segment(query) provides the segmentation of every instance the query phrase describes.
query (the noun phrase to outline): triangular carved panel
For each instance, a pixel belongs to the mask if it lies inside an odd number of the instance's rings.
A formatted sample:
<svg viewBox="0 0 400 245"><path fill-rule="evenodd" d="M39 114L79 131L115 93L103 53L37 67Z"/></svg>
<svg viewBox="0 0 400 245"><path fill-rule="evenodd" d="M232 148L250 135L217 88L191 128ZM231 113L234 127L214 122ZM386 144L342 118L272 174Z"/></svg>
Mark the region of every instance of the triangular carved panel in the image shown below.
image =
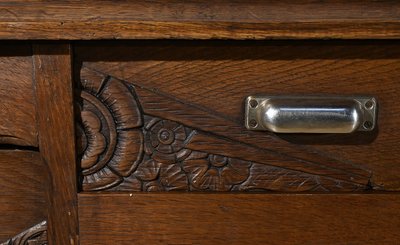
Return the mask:
<svg viewBox="0 0 400 245"><path fill-rule="evenodd" d="M81 99L79 105L81 120L77 125L79 148L81 157L82 191L106 190L111 191L283 191L291 192L310 191L358 191L370 189L370 172L354 164L326 156L308 148L302 148L281 140L269 133L249 132L241 125L212 111L189 104L153 90L141 87L84 67L81 71L81 87L79 92Z"/></svg>

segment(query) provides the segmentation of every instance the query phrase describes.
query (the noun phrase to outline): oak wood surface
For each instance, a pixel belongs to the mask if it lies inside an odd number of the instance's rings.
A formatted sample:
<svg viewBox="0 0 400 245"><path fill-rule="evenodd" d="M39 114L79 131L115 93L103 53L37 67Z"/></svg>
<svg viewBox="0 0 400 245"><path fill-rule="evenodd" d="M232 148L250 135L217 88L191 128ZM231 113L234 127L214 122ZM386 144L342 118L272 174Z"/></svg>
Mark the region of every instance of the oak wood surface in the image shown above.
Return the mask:
<svg viewBox="0 0 400 245"><path fill-rule="evenodd" d="M372 194L358 195L354 194L330 195L244 194L135 194L126 193L122 194L79 194L79 211L81 244L190 244L396 244L400 238L398 231L400 223L398 216L398 210L400 206L400 196L396 194Z"/></svg>
<svg viewBox="0 0 400 245"><path fill-rule="evenodd" d="M0 244L3 245L20 245L24 244L33 245L31 244L38 245L46 245L48 244L47 237L47 221L43 221L21 232L13 237L2 243Z"/></svg>
<svg viewBox="0 0 400 245"><path fill-rule="evenodd" d="M156 1L121 1L117 4L113 1L25 1L3 1L0 5L0 39L67 39L72 40L93 39L188 38L206 39L213 38L237 39L292 38L352 38L356 39L369 38L400 38L400 5L398 1L389 0L383 1L345 1L341 0L321 1L214 1L168 1L164 0Z"/></svg>
<svg viewBox="0 0 400 245"><path fill-rule="evenodd" d="M370 181L371 187L377 190L400 190L399 145L399 133L400 117L396 116L400 109L396 100L399 95L400 61L399 44L395 41L376 41L197 41L170 41L79 43L75 50L78 69L82 66L82 79L94 80L101 76L124 81L136 95L144 114L159 118L171 120L200 131L200 135L192 137L186 148L268 164L352 181L365 184ZM377 129L373 132L344 135L300 135L276 135L265 132L250 132L243 127L243 103L246 96L255 94L370 95L377 97L379 109ZM125 98L106 96L117 105L124 105ZM315 172L314 165L330 170ZM94 71L98 75L87 75L86 69ZM207 137L201 134L202 130L207 133ZM215 135L224 139L216 139Z"/></svg>
<svg viewBox="0 0 400 245"><path fill-rule="evenodd" d="M135 191L203 190L210 191L246 191L251 188L269 191L341 191L400 190L399 107L395 100L399 97L400 59L399 43L395 41L270 41L266 42L198 41L142 41L136 42L78 43L76 51L77 84L88 69L96 74L88 75L98 83L82 85L80 97L82 118L74 121L72 86L72 52L69 44L60 42L34 44L33 69L30 44L5 44L0 48L0 71L4 82L0 83L0 142L5 149L15 145L39 147L40 152L0 151L0 197L0 214L6 214L0 222L0 240L9 238L45 219L48 210L49 244L79 244L77 182L82 173L82 190ZM82 244L155 244L160 243L227 244L265 243L272 244L394 244L399 241L397 215L400 202L397 194L350 194L314 195L222 194L105 194L79 194L79 219ZM167 39L400 39L400 3L396 1L228 1L124 1L117 4L113 1L17 1L0 2L0 39L24 40ZM278 135L248 132L243 127L243 100L246 95L261 94L366 94L376 96L379 104L378 129L369 134L363 133L348 135ZM76 167L75 122L82 123L80 130L92 130L81 137L98 147L87 154L78 172ZM161 133L166 131L185 140L182 144L175 144L176 152L168 152L168 142L174 140Z"/></svg>
<svg viewBox="0 0 400 245"><path fill-rule="evenodd" d="M1 103L0 108L0 144L7 144L23 146L37 146L36 111L36 105L34 95L32 73L33 75L31 52L31 47L26 43L19 43L2 42L0 49L0 99Z"/></svg>
<svg viewBox="0 0 400 245"><path fill-rule="evenodd" d="M48 171L38 152L15 150L0 150L0 212L1 216L0 221L0 243L14 236L24 230L42 221L47 219L47 204L46 195L48 190L49 182Z"/></svg>
<svg viewBox="0 0 400 245"><path fill-rule="evenodd" d="M39 150L51 173L50 185L50 189L48 197L49 201L48 226L49 244L79 244L78 235L77 202L77 180L74 125L72 78L70 45L65 43L43 43L34 45L34 61L36 93L38 112Z"/></svg>
<svg viewBox="0 0 400 245"><path fill-rule="evenodd" d="M155 92L157 88L151 90L130 84L100 72L84 67L80 72L76 101L81 113L77 115L79 128L80 162L83 179L81 184L84 191L114 190L141 191L170 190L179 191L238 191L259 189L272 191L364 191L371 188L370 180L371 172L359 166L333 158L303 147L293 150L294 146L267 133L255 134L245 130L242 126L208 110L202 109Z"/></svg>

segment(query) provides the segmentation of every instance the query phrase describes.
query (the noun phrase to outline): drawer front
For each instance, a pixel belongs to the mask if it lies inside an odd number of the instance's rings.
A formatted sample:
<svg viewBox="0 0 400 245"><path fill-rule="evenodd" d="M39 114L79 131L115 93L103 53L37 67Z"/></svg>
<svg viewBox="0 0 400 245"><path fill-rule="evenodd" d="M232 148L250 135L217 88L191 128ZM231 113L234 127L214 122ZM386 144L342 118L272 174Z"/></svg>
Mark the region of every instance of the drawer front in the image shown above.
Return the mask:
<svg viewBox="0 0 400 245"><path fill-rule="evenodd" d="M398 190L400 186L399 147L398 114L400 106L396 103L400 73L400 53L396 42L383 41L377 42L356 41L340 42L208 42L140 42L91 44L82 44L76 48L78 71L77 78L81 96L79 108L82 117L79 128L80 133L83 176L82 187L84 191L102 190L115 191L247 191L255 190L295 192L314 191L321 192L383 190ZM277 134L247 130L244 126L244 99L248 96L258 94L291 95L370 95L377 99L379 108L375 131L347 134Z"/></svg>

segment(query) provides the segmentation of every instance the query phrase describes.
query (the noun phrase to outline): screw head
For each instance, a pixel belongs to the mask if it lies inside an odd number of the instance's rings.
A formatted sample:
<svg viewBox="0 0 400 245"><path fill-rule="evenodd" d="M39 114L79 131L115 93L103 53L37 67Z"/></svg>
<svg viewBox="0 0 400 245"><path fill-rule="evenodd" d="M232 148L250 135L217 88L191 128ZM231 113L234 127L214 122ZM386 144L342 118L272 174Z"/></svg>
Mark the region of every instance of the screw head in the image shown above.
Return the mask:
<svg viewBox="0 0 400 245"><path fill-rule="evenodd" d="M249 126L253 128L257 127L258 124L257 124L256 120L253 119L249 121Z"/></svg>
<svg viewBox="0 0 400 245"><path fill-rule="evenodd" d="M253 99L249 101L249 104L251 108L256 108L258 106L258 102L255 100Z"/></svg>
<svg viewBox="0 0 400 245"><path fill-rule="evenodd" d="M364 105L366 109L372 109L374 106L374 102L372 100L368 100L367 103L366 101Z"/></svg>
<svg viewBox="0 0 400 245"><path fill-rule="evenodd" d="M373 123L370 121L365 121L363 125L364 128L367 129L371 129L373 127Z"/></svg>

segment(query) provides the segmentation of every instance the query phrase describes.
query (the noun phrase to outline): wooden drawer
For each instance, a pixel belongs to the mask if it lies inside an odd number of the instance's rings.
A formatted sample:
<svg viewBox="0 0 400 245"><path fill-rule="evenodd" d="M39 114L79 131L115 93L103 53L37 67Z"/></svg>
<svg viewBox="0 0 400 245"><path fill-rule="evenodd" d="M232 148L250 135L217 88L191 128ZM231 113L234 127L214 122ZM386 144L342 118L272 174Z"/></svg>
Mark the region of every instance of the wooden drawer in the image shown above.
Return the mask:
<svg viewBox="0 0 400 245"><path fill-rule="evenodd" d="M140 244L190 243L197 244L251 244L269 241L273 244L304 244L315 237L315 244L335 244L364 241L383 243L398 240L398 235L390 229L399 225L393 216L399 203L396 195L380 195L380 191L398 191L400 186L398 115L399 107L396 103L399 88L400 66L399 42L390 41L148 41L120 42L81 42L75 48L76 96L81 174L79 201L80 238L82 244L106 244L110 241L128 245L133 241ZM348 134L278 134L247 130L244 126L244 101L247 96L257 94L292 95L370 95L376 97L379 107L377 125L374 131ZM386 230L385 238L377 230ZM214 231L210 236L209 227L213 227ZM140 192L158 192L147 195ZM308 195L292 195L304 192Z"/></svg>
<svg viewBox="0 0 400 245"><path fill-rule="evenodd" d="M84 155L83 190L142 191L152 190L219 191L237 191L258 190L300 192L309 191L343 191L398 190L400 186L399 147L399 107L396 102L400 72L400 54L397 42L383 41L296 41L246 42L212 41L192 42L188 41L168 42L143 42L80 44L75 50L79 67L82 101L81 105L83 125L100 140L85 141L90 146ZM244 97L255 94L362 95L376 96L379 105L378 126L374 131L349 134L276 134L265 132L252 132L244 128Z"/></svg>
<svg viewBox="0 0 400 245"><path fill-rule="evenodd" d="M0 187L0 241L9 244L257 244L399 244L400 170L398 81L400 74L400 5L393 1L240 1L107 1L16 1L0 2L0 36L2 40L0 50ZM361 126L375 125L374 131L345 134L283 134L248 130L245 126L245 98L250 95L306 96L374 96L379 107L359 104L361 110L378 110L376 118L359 120Z"/></svg>
<svg viewBox="0 0 400 245"><path fill-rule="evenodd" d="M393 228L399 226L396 216L399 203L396 192L400 187L398 115L399 107L396 102L400 69L400 53L397 41L107 41L107 42L76 42L72 61L69 45L61 44L34 45L34 56L29 45L9 46L0 58L0 68L4 71L6 82L1 84L2 106L0 147L8 153L0 156L0 172L9 177L28 176L18 183L3 181L4 189L1 208L10 214L4 221L14 223L0 234L3 240L31 226L22 236L36 232L40 241L46 239L46 223L39 223L50 216L49 239L77 240L78 209L81 244L107 244L116 240L118 244L179 243L211 244L263 242L273 235L274 243L284 243L283 236L293 230L286 242L306 242L311 235L304 230L313 230L320 244L328 244L332 241L394 241L400 239ZM379 109L375 131L347 134L279 134L251 131L244 128L244 98L256 94L293 95L369 95L377 98ZM27 197L18 208L9 208L21 199L21 195ZM30 178L37 179L32 185L19 186ZM216 233L209 237L207 227L214 225ZM14 219L16 212L25 214L26 219ZM81 166L75 171L75 152ZM61 176L49 182L47 174ZM281 221L282 230L276 234L276 224ZM75 84L75 98L71 90L72 79ZM388 231L384 240L380 235L382 230ZM188 234L192 223L198 228ZM23 148L23 153L8 149ZM70 222L65 228L56 224ZM74 146L74 133L78 143ZM394 194L381 194L391 190ZM76 114L73 119L73 103Z"/></svg>

